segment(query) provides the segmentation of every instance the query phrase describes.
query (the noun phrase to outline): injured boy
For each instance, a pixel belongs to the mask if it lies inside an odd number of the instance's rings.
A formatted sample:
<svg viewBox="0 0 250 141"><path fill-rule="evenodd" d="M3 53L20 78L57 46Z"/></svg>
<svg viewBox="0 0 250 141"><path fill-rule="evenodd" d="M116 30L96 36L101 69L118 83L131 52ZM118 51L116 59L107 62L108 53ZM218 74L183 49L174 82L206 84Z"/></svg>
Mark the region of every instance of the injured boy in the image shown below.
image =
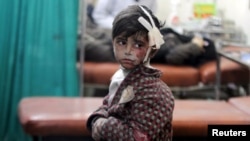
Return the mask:
<svg viewBox="0 0 250 141"><path fill-rule="evenodd" d="M163 26L153 13L147 7L138 5L131 5L119 13L115 18L113 22L112 34L113 48L116 60L120 64L120 68L113 76L109 88L108 96L104 97L103 104L95 111L90 115L87 121L87 126L92 135L93 139L97 141L167 141L171 141L173 132L172 127L172 119L174 107L174 97L169 87L160 79L161 71L155 68L150 65L150 60L160 48L164 41L160 32L159 29Z"/></svg>

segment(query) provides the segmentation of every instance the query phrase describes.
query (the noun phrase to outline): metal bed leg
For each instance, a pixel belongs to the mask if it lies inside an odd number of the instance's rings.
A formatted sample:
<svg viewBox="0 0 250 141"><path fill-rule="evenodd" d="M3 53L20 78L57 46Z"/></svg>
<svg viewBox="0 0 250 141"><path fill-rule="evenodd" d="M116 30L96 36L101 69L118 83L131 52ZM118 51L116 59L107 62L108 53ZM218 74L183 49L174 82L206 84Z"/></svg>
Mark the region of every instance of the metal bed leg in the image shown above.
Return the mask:
<svg viewBox="0 0 250 141"><path fill-rule="evenodd" d="M220 99L220 93L221 81L221 77L220 62L220 57L219 54L216 60L216 79L215 94L215 99L218 100Z"/></svg>

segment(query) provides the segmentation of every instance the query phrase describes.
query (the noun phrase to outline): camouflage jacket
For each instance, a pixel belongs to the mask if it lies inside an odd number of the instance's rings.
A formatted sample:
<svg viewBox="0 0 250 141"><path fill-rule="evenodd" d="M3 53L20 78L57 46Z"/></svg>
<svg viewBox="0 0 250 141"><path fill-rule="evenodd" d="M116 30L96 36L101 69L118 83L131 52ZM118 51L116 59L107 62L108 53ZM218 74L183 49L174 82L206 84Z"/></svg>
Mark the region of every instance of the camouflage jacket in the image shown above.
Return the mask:
<svg viewBox="0 0 250 141"><path fill-rule="evenodd" d="M171 91L167 85L160 79L161 73L159 70L154 69L143 66L139 66L128 74L119 87L110 105L108 103L109 95L106 96L103 101L103 105L98 109L92 113L88 119L87 124L88 128L91 132L92 120L98 117L104 117L108 119L103 125L100 135L102 138L102 140L113 141L167 141L172 140L172 118L174 107L174 98Z"/></svg>

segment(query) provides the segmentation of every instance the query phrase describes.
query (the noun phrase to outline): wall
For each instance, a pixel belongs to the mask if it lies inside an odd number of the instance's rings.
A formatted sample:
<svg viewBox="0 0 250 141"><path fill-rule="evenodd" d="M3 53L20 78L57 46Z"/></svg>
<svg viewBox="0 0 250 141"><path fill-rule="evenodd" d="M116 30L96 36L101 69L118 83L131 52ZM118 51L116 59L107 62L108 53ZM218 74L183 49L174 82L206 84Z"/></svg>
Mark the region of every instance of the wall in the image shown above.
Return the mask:
<svg viewBox="0 0 250 141"><path fill-rule="evenodd" d="M230 20L234 22L236 28L244 33L246 37L245 36L246 44L250 44L250 28L248 28L250 21L250 10L250 0L240 0L240 2L235 0L179 0L180 2L178 5L177 11L178 17L179 17L181 22L187 22L193 17L192 12L192 4L195 2L200 2L215 3L217 7L217 13L224 15L224 18ZM171 12L173 9L171 6L171 0L158 0L158 10L156 14L161 20L168 22L167 19L171 16ZM220 13L221 10L224 13Z"/></svg>
<svg viewBox="0 0 250 141"><path fill-rule="evenodd" d="M218 9L222 9L224 12L224 14L225 18L229 19L235 22L235 27L244 32L247 37L246 38L246 43L249 44L250 44L250 28L248 27L250 22L250 1L248 0L240 0L240 2L235 0L219 0L217 1Z"/></svg>

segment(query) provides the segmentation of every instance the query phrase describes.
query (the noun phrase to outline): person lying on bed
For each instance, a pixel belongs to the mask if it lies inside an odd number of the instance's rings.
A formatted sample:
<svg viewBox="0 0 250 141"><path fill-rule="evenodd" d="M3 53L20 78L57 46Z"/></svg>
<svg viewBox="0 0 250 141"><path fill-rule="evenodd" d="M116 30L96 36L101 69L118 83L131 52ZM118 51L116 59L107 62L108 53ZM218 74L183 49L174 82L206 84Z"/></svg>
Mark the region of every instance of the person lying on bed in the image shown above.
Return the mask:
<svg viewBox="0 0 250 141"><path fill-rule="evenodd" d="M159 50L151 60L151 63L160 63L174 65L185 65L190 66L197 67L205 63L216 59L216 49L213 41L208 38L199 37L195 36L188 36L180 34L171 28L163 28L159 31L163 34L164 43ZM93 38L85 38L84 42L85 44L85 61L104 62L116 62L113 51L112 44L111 31L105 30L106 31L96 29L90 29L86 31Z"/></svg>
<svg viewBox="0 0 250 141"><path fill-rule="evenodd" d="M161 31L163 38L165 42L157 53L151 60L152 63L161 63L173 65L185 65L190 66L197 67L207 62L214 60L216 60L217 55L216 54L216 49L213 41L208 38L206 38L199 36L188 36L180 34L171 28L162 28Z"/></svg>

